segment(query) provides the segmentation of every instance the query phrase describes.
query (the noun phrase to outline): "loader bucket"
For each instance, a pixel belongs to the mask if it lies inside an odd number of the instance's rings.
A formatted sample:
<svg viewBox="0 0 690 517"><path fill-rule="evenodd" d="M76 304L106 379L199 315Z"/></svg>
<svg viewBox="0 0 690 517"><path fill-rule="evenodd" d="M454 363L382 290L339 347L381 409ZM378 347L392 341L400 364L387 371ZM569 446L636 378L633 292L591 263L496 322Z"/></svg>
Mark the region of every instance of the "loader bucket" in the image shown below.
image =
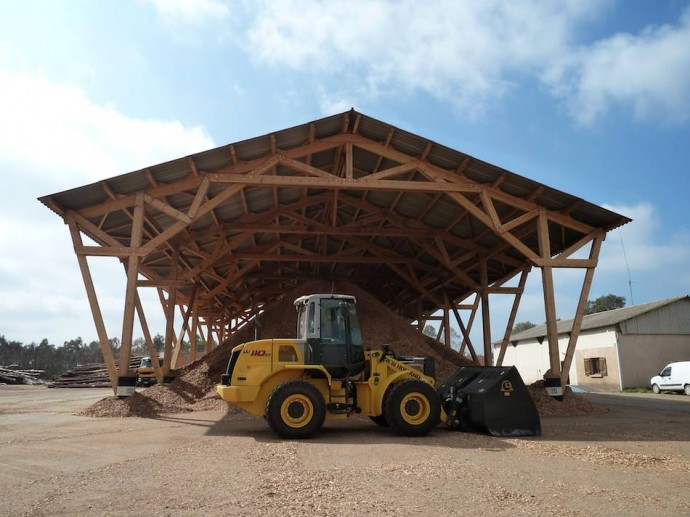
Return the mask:
<svg viewBox="0 0 690 517"><path fill-rule="evenodd" d="M508 437L523 436L537 436L541 434L541 428L539 415L529 392L515 367L462 367L437 390L448 419L447 424L452 428L467 431L477 431L486 432L494 436Z"/></svg>

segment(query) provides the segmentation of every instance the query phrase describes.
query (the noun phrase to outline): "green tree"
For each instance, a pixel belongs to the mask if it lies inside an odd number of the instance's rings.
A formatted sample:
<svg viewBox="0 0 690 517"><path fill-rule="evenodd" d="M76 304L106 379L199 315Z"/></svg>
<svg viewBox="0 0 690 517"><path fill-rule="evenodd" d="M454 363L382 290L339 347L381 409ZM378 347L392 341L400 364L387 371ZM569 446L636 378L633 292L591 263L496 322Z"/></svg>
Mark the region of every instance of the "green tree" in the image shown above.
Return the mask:
<svg viewBox="0 0 690 517"><path fill-rule="evenodd" d="M435 339L437 334L437 331L432 325L426 324L423 330L423 334L427 336Z"/></svg>
<svg viewBox="0 0 690 517"><path fill-rule="evenodd" d="M132 355L138 355L147 356L149 355L145 340L142 336L133 340L131 350Z"/></svg>
<svg viewBox="0 0 690 517"><path fill-rule="evenodd" d="M585 314L590 314L602 312L621 308L625 307L626 299L623 297L611 294L602 296L592 301L588 299L585 310Z"/></svg>
<svg viewBox="0 0 690 517"><path fill-rule="evenodd" d="M513 333L519 333L534 327L537 325L532 322L528 320L527 321L517 322L519 323L515 324L512 330Z"/></svg>
<svg viewBox="0 0 690 517"><path fill-rule="evenodd" d="M164 351L165 341L165 337L159 333L154 336L152 340L154 345L156 349L159 354Z"/></svg>

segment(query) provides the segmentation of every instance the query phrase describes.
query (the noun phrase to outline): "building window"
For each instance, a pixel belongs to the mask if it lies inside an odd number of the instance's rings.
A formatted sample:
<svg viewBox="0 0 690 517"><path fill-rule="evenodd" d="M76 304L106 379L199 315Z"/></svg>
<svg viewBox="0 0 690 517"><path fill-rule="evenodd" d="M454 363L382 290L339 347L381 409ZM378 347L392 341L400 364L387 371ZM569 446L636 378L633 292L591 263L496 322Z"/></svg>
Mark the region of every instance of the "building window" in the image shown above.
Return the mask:
<svg viewBox="0 0 690 517"><path fill-rule="evenodd" d="M585 371L585 375L597 378L598 377L602 377L607 375L607 369L606 358L600 357L598 358L588 358L584 360Z"/></svg>

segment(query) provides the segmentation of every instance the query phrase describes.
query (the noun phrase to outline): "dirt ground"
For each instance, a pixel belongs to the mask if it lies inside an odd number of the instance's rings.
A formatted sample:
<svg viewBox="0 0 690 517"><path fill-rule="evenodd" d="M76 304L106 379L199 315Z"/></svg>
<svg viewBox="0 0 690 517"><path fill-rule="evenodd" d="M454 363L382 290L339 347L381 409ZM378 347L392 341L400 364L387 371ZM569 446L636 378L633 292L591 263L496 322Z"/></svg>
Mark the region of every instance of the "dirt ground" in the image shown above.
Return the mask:
<svg viewBox="0 0 690 517"><path fill-rule="evenodd" d="M49 389L33 386L0 386L0 515L258 515L490 515L494 516L539 515L579 516L592 515L690 515L690 397L679 395L582 395L609 410L582 416L542 418L543 435L537 438L507 439L448 431L440 427L426 438L399 438L363 418L327 423L320 435L308 441L279 441L273 437L262 418L213 410L148 418L93 418L74 415L103 397L113 395L109 389Z"/></svg>

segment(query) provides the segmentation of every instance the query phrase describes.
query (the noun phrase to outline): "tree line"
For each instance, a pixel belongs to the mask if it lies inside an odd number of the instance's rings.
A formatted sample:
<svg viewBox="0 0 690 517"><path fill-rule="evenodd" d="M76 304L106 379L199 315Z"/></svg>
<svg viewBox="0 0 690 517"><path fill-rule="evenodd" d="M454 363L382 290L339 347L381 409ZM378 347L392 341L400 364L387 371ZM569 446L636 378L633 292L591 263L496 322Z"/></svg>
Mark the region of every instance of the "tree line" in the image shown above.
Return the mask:
<svg viewBox="0 0 690 517"><path fill-rule="evenodd" d="M81 337L64 342L62 346L57 346L44 339L38 344L34 343L27 344L17 341L7 340L4 335L0 335L0 365L7 367L13 365L23 370L43 370L42 378L49 380L59 376L76 366L92 363L103 363L103 358L99 341L84 342ZM149 355L145 342L143 338L136 338L132 344L132 355ZM157 352L161 353L164 349L165 337L158 333L152 340ZM120 350L120 341L116 338L112 338L109 342L114 355L118 359ZM183 342L183 351L189 350L189 343Z"/></svg>

